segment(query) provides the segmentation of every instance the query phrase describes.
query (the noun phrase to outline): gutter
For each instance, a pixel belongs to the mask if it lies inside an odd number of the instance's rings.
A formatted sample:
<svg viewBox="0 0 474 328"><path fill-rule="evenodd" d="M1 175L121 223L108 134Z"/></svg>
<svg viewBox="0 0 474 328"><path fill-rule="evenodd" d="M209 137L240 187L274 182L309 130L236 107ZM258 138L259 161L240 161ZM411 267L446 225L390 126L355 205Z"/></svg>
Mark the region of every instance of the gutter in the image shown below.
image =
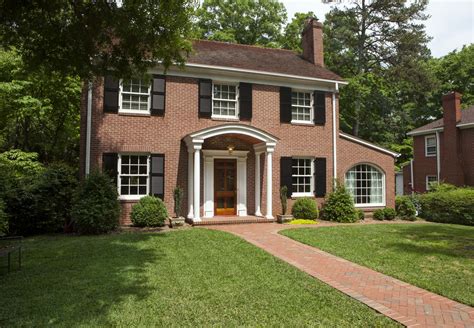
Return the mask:
<svg viewBox="0 0 474 328"><path fill-rule="evenodd" d="M336 188L337 174L337 132L336 127L337 129L336 120L337 120L336 115L336 94L339 90L339 86L337 82L335 84L335 90L332 94L332 111L333 143L333 180L334 188Z"/></svg>
<svg viewBox="0 0 474 328"><path fill-rule="evenodd" d="M85 164L85 174L87 177L90 173L90 165L91 143L91 123L92 101L92 91L93 83L89 79L88 84L87 102L86 131L86 143Z"/></svg>

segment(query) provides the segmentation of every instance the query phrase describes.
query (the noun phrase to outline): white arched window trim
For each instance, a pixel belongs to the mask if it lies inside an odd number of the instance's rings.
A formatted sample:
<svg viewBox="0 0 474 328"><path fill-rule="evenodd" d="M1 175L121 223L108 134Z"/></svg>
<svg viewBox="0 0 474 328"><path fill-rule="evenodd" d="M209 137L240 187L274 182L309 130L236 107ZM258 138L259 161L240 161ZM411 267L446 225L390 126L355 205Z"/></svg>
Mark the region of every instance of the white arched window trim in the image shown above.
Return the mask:
<svg viewBox="0 0 474 328"><path fill-rule="evenodd" d="M377 207L386 206L386 180L384 171L377 166L371 163L367 163L359 163L351 167L345 174L345 185L354 198L355 207ZM360 172L359 168L364 165L367 166L381 174L381 202L371 202L357 203L357 199L348 183L348 176L352 171L355 173ZM370 188L366 186L365 188Z"/></svg>

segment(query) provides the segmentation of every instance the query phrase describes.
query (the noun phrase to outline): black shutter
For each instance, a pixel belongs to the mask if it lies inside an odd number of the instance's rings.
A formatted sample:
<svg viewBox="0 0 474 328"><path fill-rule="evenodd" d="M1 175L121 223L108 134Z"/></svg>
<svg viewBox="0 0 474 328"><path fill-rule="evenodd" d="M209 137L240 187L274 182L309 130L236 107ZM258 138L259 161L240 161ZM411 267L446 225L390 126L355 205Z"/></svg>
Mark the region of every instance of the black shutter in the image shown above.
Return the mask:
<svg viewBox="0 0 474 328"><path fill-rule="evenodd" d="M164 181L165 159L164 154L151 154L150 173L150 195L156 196L164 200Z"/></svg>
<svg viewBox="0 0 474 328"><path fill-rule="evenodd" d="M198 83L199 83L199 101L198 105L199 111L199 117L201 117L210 118L212 114L212 80L200 79Z"/></svg>
<svg viewBox="0 0 474 328"><path fill-rule="evenodd" d="M252 84L248 83L240 83L239 88L239 94L240 102L239 107L240 113L239 115L241 120L251 120L252 116Z"/></svg>
<svg viewBox="0 0 474 328"><path fill-rule="evenodd" d="M325 101L325 92L319 91L314 91L314 123L318 125L324 125L326 121L326 117L325 108L326 110Z"/></svg>
<svg viewBox="0 0 474 328"><path fill-rule="evenodd" d="M117 113L119 105L118 99L119 95L119 80L112 76L105 76L104 81L104 92L103 107L103 111L109 113Z"/></svg>
<svg viewBox="0 0 474 328"><path fill-rule="evenodd" d="M280 122L285 123L290 123L292 118L291 111L292 93L291 88L285 87L280 87Z"/></svg>
<svg viewBox="0 0 474 328"><path fill-rule="evenodd" d="M318 197L324 197L326 194L326 158L316 158L314 161L314 176L315 196Z"/></svg>
<svg viewBox="0 0 474 328"><path fill-rule="evenodd" d="M151 115L163 116L165 111L165 100L166 84L166 80L165 76L159 75L153 75L152 83L151 96Z"/></svg>
<svg viewBox="0 0 474 328"><path fill-rule="evenodd" d="M103 153L102 158L102 171L110 177L114 182L115 183L117 183L118 169L118 163L117 165L118 158L118 154L116 153Z"/></svg>
<svg viewBox="0 0 474 328"><path fill-rule="evenodd" d="M287 197L291 197L292 191L293 193L292 186L292 158L290 157L281 157L280 160L280 186L286 186L287 188Z"/></svg>

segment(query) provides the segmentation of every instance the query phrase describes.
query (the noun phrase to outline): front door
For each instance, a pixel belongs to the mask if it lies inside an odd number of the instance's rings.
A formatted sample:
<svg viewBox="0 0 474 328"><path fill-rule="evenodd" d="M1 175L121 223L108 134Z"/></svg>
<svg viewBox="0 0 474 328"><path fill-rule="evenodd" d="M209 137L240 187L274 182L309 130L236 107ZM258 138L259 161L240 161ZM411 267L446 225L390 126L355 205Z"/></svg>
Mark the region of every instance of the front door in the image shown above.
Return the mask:
<svg viewBox="0 0 474 328"><path fill-rule="evenodd" d="M214 166L214 193L215 215L236 215L236 169L237 163L235 159L215 159Z"/></svg>

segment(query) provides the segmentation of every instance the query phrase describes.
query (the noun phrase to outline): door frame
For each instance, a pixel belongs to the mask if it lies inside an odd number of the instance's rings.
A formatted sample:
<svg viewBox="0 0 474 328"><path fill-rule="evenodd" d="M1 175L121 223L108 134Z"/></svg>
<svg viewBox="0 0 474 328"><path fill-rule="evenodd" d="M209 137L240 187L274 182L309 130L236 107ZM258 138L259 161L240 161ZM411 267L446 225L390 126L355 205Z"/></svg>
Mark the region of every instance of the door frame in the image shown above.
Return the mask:
<svg viewBox="0 0 474 328"><path fill-rule="evenodd" d="M247 216L247 156L250 151L234 150L230 155L228 150L202 150L204 160L203 158L204 177L203 175L204 193L203 203L204 211L204 218L210 218L214 217L214 211L215 207L214 202L214 159L237 159L237 179L236 216Z"/></svg>

